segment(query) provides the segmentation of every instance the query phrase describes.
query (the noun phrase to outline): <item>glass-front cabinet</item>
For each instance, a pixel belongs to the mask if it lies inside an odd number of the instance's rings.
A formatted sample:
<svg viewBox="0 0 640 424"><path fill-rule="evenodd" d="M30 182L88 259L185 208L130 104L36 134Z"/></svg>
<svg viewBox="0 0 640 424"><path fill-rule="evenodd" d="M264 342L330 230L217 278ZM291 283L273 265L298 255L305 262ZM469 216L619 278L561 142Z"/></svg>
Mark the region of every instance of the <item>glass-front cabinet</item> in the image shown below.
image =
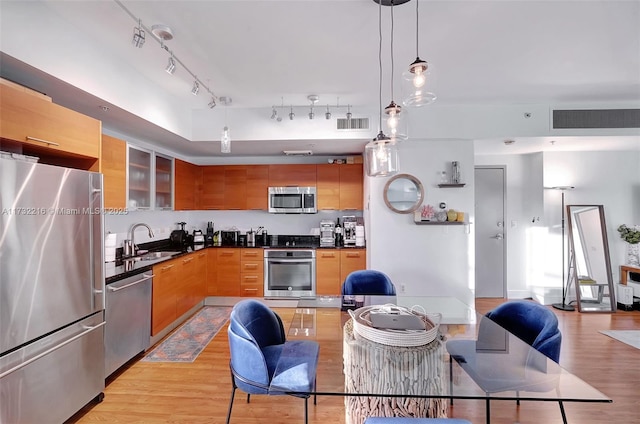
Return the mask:
<svg viewBox="0 0 640 424"><path fill-rule="evenodd" d="M154 152L128 145L127 192L128 196L127 203L128 208L134 210L154 209L159 210L173 208L173 159Z"/></svg>
<svg viewBox="0 0 640 424"><path fill-rule="evenodd" d="M156 154L155 155L155 209L173 209L173 159Z"/></svg>

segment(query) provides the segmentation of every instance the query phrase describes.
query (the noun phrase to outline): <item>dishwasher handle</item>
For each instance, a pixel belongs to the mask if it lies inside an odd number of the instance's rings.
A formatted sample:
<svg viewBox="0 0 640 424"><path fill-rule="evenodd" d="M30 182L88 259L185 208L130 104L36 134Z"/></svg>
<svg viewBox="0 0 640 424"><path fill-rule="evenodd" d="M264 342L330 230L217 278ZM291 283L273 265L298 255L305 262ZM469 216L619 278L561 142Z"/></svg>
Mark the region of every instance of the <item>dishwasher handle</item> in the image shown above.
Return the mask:
<svg viewBox="0 0 640 424"><path fill-rule="evenodd" d="M107 289L111 292L116 292L125 289L143 282L153 278L154 276L153 274L149 275L145 274L143 274L144 278L140 279L128 284L118 287L107 286Z"/></svg>

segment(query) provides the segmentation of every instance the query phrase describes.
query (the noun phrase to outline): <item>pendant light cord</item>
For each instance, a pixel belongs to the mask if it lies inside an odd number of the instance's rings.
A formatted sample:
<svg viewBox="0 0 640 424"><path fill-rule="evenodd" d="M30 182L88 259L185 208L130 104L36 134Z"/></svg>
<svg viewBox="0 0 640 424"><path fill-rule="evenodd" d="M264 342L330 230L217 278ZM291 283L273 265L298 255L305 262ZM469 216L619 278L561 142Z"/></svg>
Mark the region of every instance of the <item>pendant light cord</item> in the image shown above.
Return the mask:
<svg viewBox="0 0 640 424"><path fill-rule="evenodd" d="M390 42L391 64L391 101L393 101L394 97L394 83L393 85L394 77L394 56L393 52L394 38L394 11L393 13L394 6L394 2L395 1L391 0L391 31Z"/></svg>
<svg viewBox="0 0 640 424"><path fill-rule="evenodd" d="M382 132L382 19L381 15L382 1L379 1L379 50L378 54L379 66L379 131Z"/></svg>
<svg viewBox="0 0 640 424"><path fill-rule="evenodd" d="M419 12L418 10L419 0L415 0L416 2L416 57L420 56L419 55L418 53L419 51Z"/></svg>

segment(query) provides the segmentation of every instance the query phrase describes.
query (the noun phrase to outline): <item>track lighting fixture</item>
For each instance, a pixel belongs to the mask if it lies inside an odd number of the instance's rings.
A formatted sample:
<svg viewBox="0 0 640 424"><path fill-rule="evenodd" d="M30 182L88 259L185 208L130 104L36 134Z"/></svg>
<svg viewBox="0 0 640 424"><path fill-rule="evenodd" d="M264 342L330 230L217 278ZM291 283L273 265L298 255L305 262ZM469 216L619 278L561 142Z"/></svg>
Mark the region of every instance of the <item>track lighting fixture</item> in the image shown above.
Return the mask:
<svg viewBox="0 0 640 424"><path fill-rule="evenodd" d="M138 26L133 28L133 34L132 43L135 47L140 48L142 48L146 40L145 33L145 32L142 25L141 20L138 20Z"/></svg>
<svg viewBox="0 0 640 424"><path fill-rule="evenodd" d="M166 72L172 75L173 74L174 74L176 67L175 60L174 62L173 56L170 56L168 62L167 66L165 69Z"/></svg>
<svg viewBox="0 0 640 424"><path fill-rule="evenodd" d="M310 103L308 106L296 105L290 105L289 120L294 120L296 115L294 109L295 108L308 108L307 116L312 121L315 117L315 106L319 100L319 96L314 94L306 96ZM333 109L347 108L346 118L350 120L352 116L351 109L351 105L340 105L338 101L335 105L329 104L326 105L326 109L324 115L326 120L330 120L333 116L332 108ZM272 105L271 119L276 119L281 122L282 118L278 114L278 108L284 109L284 104L282 99L282 106Z"/></svg>
<svg viewBox="0 0 640 424"><path fill-rule="evenodd" d="M212 109L216 107L216 102L215 97L212 97L209 103L208 102L208 107Z"/></svg>
<svg viewBox="0 0 640 424"><path fill-rule="evenodd" d="M197 96L199 92L200 88L200 86L198 80L195 80L192 88L191 93L195 96Z"/></svg>
<svg viewBox="0 0 640 424"><path fill-rule="evenodd" d="M403 100L403 104L408 107L420 107L431 103L436 100L435 94L427 91L425 87L428 67L428 63L420 58L418 54L419 48L419 0L415 0L416 6L416 60L409 65L409 69L402 74L405 81L406 91L408 93L407 97Z"/></svg>

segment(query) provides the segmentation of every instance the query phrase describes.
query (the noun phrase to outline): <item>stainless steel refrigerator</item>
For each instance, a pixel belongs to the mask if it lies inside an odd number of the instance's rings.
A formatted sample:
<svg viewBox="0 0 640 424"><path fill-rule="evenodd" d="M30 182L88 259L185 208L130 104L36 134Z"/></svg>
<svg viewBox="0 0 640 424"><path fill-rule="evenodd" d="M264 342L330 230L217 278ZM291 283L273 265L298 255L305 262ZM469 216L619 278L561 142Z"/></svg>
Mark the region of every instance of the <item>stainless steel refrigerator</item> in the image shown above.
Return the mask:
<svg viewBox="0 0 640 424"><path fill-rule="evenodd" d="M102 174L10 159L5 156L0 161L0 423L59 423L65 421L94 398L102 399L104 387L104 281L102 191Z"/></svg>

